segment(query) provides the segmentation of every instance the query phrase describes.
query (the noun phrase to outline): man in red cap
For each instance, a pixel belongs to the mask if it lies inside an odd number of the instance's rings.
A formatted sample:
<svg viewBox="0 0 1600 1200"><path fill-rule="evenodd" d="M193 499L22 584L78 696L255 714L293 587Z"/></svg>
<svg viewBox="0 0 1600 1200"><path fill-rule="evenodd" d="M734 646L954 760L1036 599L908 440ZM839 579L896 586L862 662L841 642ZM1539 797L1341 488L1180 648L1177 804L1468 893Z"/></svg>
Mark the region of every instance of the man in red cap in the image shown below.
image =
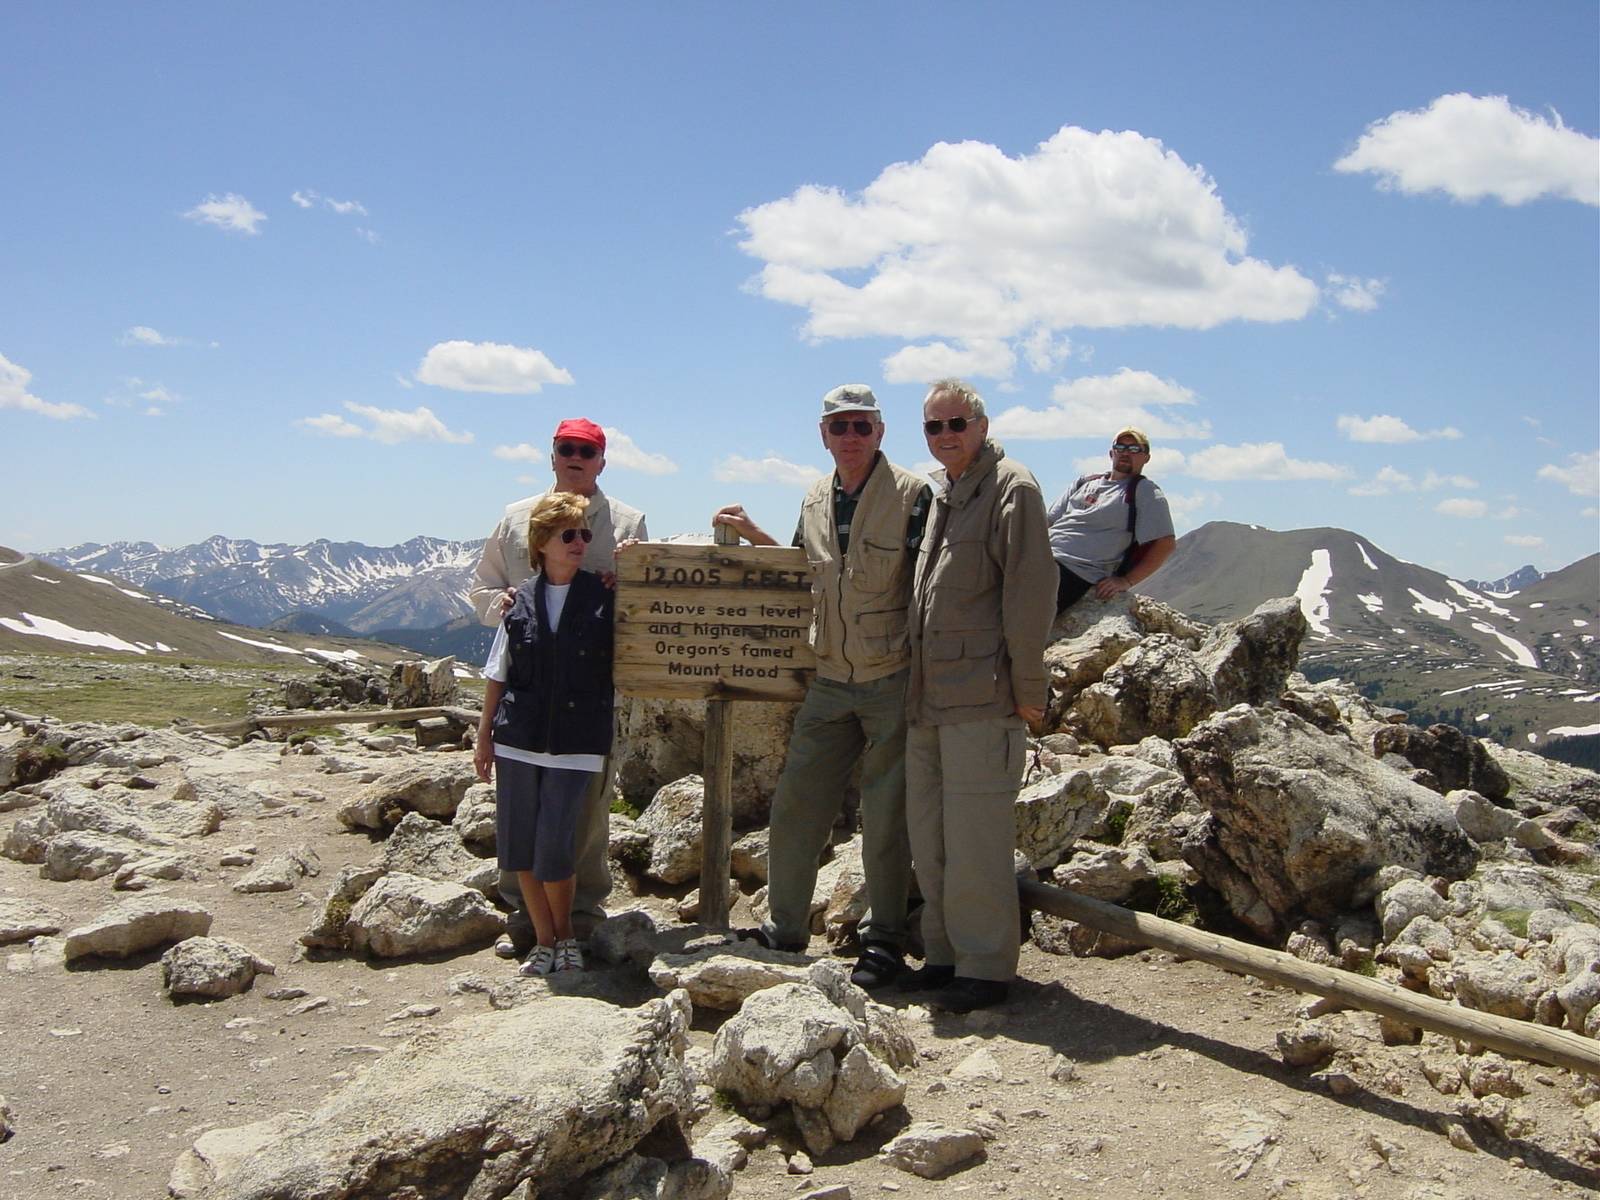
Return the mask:
<svg viewBox="0 0 1600 1200"><path fill-rule="evenodd" d="M600 426L584 418L568 418L557 426L552 445L553 484L546 492L511 503L485 544L469 596L480 620L486 626L498 625L513 590L531 574L528 538L528 513L541 494L570 491L589 498L585 516L593 535L582 566L605 575L614 574L618 544L648 539L644 513L604 494L596 483L605 466L606 434ZM572 919L578 935L584 937L605 917L603 903L612 886L608 860L610 794L614 780L615 748L594 780L579 817L577 836L577 880ZM495 948L502 957L521 957L531 948L534 938L514 874L502 873L500 892L513 909L507 934Z"/></svg>

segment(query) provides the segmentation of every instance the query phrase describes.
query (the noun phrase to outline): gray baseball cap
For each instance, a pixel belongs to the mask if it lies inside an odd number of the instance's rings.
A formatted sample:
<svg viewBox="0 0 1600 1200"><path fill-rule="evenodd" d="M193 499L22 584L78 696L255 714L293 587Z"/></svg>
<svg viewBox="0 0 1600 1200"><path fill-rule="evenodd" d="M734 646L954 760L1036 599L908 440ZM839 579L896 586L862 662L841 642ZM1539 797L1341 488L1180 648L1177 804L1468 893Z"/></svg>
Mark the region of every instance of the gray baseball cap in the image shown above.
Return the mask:
<svg viewBox="0 0 1600 1200"><path fill-rule="evenodd" d="M854 412L869 412L882 415L878 402L869 386L862 384L846 384L832 389L823 397L821 419L826 420L836 415Z"/></svg>

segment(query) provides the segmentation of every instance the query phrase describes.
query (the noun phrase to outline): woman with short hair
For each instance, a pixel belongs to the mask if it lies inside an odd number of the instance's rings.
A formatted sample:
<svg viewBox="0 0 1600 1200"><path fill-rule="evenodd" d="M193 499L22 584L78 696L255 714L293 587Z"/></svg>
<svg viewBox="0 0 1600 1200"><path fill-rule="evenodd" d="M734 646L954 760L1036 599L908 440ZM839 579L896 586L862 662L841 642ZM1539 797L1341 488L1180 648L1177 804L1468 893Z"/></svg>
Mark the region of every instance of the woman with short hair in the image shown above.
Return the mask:
<svg viewBox="0 0 1600 1200"><path fill-rule="evenodd" d="M485 670L487 685L474 754L476 774L485 782L495 775L497 792L497 853L500 869L515 872L538 940L518 970L531 977L584 968L571 919L575 882L576 821L593 773L601 770L613 737L612 670L614 595L597 574L580 568L591 534L585 522L586 497L558 491L542 497L530 511L528 538L533 575L521 585L495 636Z"/></svg>

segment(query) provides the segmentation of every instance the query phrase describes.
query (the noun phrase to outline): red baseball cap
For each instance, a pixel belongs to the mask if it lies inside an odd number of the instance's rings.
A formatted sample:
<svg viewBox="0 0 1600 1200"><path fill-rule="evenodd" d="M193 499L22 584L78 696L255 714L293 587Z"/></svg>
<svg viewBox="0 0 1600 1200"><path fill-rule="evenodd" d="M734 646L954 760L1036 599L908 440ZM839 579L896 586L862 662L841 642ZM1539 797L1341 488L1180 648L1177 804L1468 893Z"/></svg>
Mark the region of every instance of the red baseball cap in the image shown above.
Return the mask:
<svg viewBox="0 0 1600 1200"><path fill-rule="evenodd" d="M606 447L606 438L603 429L595 423L584 418L564 419L557 427L553 440L558 442L562 440L593 443L603 453Z"/></svg>

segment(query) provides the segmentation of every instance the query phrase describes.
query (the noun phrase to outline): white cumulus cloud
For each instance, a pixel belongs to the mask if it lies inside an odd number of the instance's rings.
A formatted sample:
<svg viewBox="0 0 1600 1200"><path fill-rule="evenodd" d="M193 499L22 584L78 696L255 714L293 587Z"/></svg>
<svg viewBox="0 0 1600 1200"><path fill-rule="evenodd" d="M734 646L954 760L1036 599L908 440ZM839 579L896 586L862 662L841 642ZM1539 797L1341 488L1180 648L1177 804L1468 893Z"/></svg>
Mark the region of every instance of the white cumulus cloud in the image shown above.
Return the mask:
<svg viewBox="0 0 1600 1200"><path fill-rule="evenodd" d="M1408 474L1386 465L1377 472L1372 479L1351 486L1348 490L1350 494L1360 496L1383 496L1395 491L1407 492L1416 490L1417 485L1413 478Z"/></svg>
<svg viewBox="0 0 1600 1200"><path fill-rule="evenodd" d="M1575 495L1591 497L1600 496L1600 451L1570 454L1565 465L1548 464L1538 469L1538 477L1563 485Z"/></svg>
<svg viewBox="0 0 1600 1200"><path fill-rule="evenodd" d="M1164 439L1195 439L1211 437L1210 423L1203 419L1191 419L1158 410L1196 404L1193 390L1149 372L1125 367L1110 375L1088 376L1058 382L1052 390L1050 407L1042 409L1014 406L991 418L991 432L997 437L1019 440L1102 437L1109 438L1129 424L1144 430L1155 444Z"/></svg>
<svg viewBox="0 0 1600 1200"><path fill-rule="evenodd" d="M557 366L540 350L499 343L453 340L435 344L427 351L416 373L417 381L435 386L459 391L516 394L538 393L547 384L573 384L573 378L569 372Z"/></svg>
<svg viewBox="0 0 1600 1200"><path fill-rule="evenodd" d="M183 344L183 339L165 336L153 328L141 325L136 325L126 330L119 338L119 344L126 346L139 346L168 347Z"/></svg>
<svg viewBox="0 0 1600 1200"><path fill-rule="evenodd" d="M252 235L258 234L260 224L269 218L264 213L258 210L243 196L233 193L220 196L212 194L199 204L182 214L185 218L199 223L211 225L229 232L236 232Z"/></svg>
<svg viewBox="0 0 1600 1200"><path fill-rule="evenodd" d="M312 189L300 189L292 193L290 199L300 209L310 209L320 204L329 210L340 215L352 215L367 216L368 211L362 203L354 200L342 201L325 196Z"/></svg>
<svg viewBox="0 0 1600 1200"><path fill-rule="evenodd" d="M608 465L634 470L644 474L660 476L677 473L678 465L666 455L643 451L629 435L614 427L603 427L607 442L606 459Z"/></svg>
<svg viewBox="0 0 1600 1200"><path fill-rule="evenodd" d="M420 406L413 411L384 409L347 401L343 406L347 411L367 422L364 426L350 421L336 414L323 414L317 417L300 419L294 423L327 435L341 437L364 437L385 444L395 444L411 441L435 441L453 444L467 444L474 440L474 434L452 432L428 407Z"/></svg>
<svg viewBox="0 0 1600 1200"><path fill-rule="evenodd" d="M1171 514L1178 525L1191 525L1204 512L1220 507L1222 499L1219 493L1207 491L1188 493L1175 492L1163 489L1168 502Z"/></svg>
<svg viewBox="0 0 1600 1200"><path fill-rule="evenodd" d="M1352 311L1364 312L1376 309L1380 299L1386 290L1386 281L1375 278L1358 278L1330 272L1326 278L1326 286L1332 298L1339 306Z"/></svg>
<svg viewBox="0 0 1600 1200"><path fill-rule="evenodd" d="M1348 468L1335 464L1311 460L1297 460L1288 456L1281 442L1212 445L1187 456L1187 472L1199 478L1217 481L1277 481L1340 480L1349 474Z"/></svg>
<svg viewBox="0 0 1600 1200"><path fill-rule="evenodd" d="M350 438L363 436L364 432L363 428L336 414L323 414L315 417L298 419L295 423L302 426L330 436Z"/></svg>
<svg viewBox="0 0 1600 1200"><path fill-rule="evenodd" d="M1533 549L1542 548L1545 544L1545 538L1538 535L1514 535L1508 534L1503 537L1503 541L1511 545Z"/></svg>
<svg viewBox="0 0 1600 1200"><path fill-rule="evenodd" d="M1429 468L1420 485L1423 490L1435 490L1439 488L1448 486L1460 489L1476 489L1479 485L1475 479L1461 474L1452 474L1442 475Z"/></svg>
<svg viewBox="0 0 1600 1200"><path fill-rule="evenodd" d="M1455 440L1462 437L1461 431L1453 427L1445 427L1428 431L1417 431L1401 418L1383 414L1366 417L1345 414L1338 417L1336 423L1338 430L1351 441L1366 443L1400 444L1423 440Z"/></svg>
<svg viewBox="0 0 1600 1200"><path fill-rule="evenodd" d="M772 454L758 460L732 454L718 462L713 471L713 477L717 482L732 483L774 483L804 487L821 477L824 472L812 466L791 463Z"/></svg>
<svg viewBox="0 0 1600 1200"><path fill-rule="evenodd" d="M741 249L764 264L752 285L764 297L808 310L803 332L816 339L887 336L913 341L953 339L959 347L1019 338L1035 351L1056 332L1075 327L1173 326L1203 330L1231 320L1283 321L1302 318L1317 304L1318 287L1297 269L1251 258L1243 225L1226 209L1211 178L1157 141L1133 131L1095 133L1067 125L1029 153L1011 158L996 146L979 141L935 144L920 160L890 164L858 194L815 184L740 213Z"/></svg>
<svg viewBox="0 0 1600 1200"><path fill-rule="evenodd" d="M1440 501L1433 510L1442 515L1461 518L1481 518L1487 514L1488 506L1486 501L1457 497Z"/></svg>
<svg viewBox="0 0 1600 1200"><path fill-rule="evenodd" d="M974 342L960 342L954 346L941 341L906 347L885 358L882 363L883 377L888 383L928 383L948 376L1006 379L1013 373L1016 355L1004 340L981 339Z"/></svg>
<svg viewBox="0 0 1600 1200"><path fill-rule="evenodd" d="M552 453L550 445L540 446L525 442L512 445L498 445L492 451L492 455L497 458L508 461L547 462Z"/></svg>
<svg viewBox="0 0 1600 1200"><path fill-rule="evenodd" d="M93 419L95 415L83 406L71 403L51 403L32 394L27 390L32 378L32 372L0 355L0 408L28 412L58 420L81 418Z"/></svg>
<svg viewBox="0 0 1600 1200"><path fill-rule="evenodd" d="M1512 206L1547 197L1600 205L1600 141L1565 126L1558 113L1542 116L1511 105L1506 96L1475 96L1457 93L1438 97L1425 110L1396 112L1368 126L1353 149L1333 165L1341 173L1369 172L1379 176L1379 186L1414 195L1439 190L1460 201L1475 201L1490 197Z"/></svg>

